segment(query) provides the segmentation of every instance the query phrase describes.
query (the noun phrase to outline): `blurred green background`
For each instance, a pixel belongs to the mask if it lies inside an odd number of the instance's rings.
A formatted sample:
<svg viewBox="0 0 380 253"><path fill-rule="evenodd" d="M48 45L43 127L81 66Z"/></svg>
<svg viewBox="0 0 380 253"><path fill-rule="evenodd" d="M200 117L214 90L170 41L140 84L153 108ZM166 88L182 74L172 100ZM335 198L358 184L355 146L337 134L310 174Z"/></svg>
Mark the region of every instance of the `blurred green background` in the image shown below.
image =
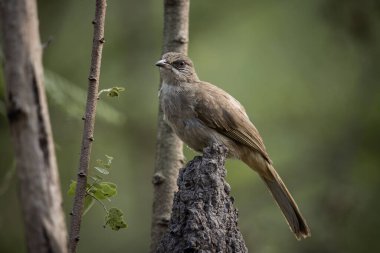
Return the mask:
<svg viewBox="0 0 380 253"><path fill-rule="evenodd" d="M299 0L277 1L272 0L210 1L191 1L189 54L196 66L199 77L223 88L239 100L246 108L250 117L260 131L272 160L297 201L312 230L312 237L302 242L296 241L266 189L255 173L239 161L228 161L228 179L239 210L239 224L250 252L380 252L379 236L380 150L380 2L373 0ZM119 99L104 98L99 108L91 163L107 154L115 157L110 180L118 184L119 193L112 204L125 210L128 229L117 232L102 228L104 213L98 204L84 217L79 252L148 252L149 247L152 198L151 179L154 165L157 110L158 71L154 65L160 56L162 45L163 3L157 0L126 1L109 0L106 23L106 41L103 56L100 87L123 86L126 90ZM72 200L66 193L70 180L75 178L79 157L82 126L82 117L90 58L94 1L58 1L38 0L42 41L53 40L44 53L50 112L55 140L66 215L71 210ZM0 252L26 252L17 189L17 177L12 175L13 154L4 109L4 80L0 74ZM195 154L186 147L187 161Z"/></svg>

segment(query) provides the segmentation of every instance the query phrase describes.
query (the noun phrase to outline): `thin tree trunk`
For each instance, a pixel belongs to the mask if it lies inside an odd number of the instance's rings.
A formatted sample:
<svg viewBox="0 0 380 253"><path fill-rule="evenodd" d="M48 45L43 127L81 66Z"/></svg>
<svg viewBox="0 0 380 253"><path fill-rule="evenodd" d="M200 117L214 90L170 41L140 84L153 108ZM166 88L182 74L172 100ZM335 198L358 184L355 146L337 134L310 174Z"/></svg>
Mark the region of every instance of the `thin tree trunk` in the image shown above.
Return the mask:
<svg viewBox="0 0 380 253"><path fill-rule="evenodd" d="M158 125L155 168L153 179L154 193L151 234L151 252L155 252L160 239L167 229L170 218L174 194L177 189L176 180L177 180L179 168L183 167L184 159L182 149L182 143L172 130L163 119L163 115L162 108L159 108L158 117ZM188 38L189 12L189 0L164 0L164 40L163 53L172 51L187 54Z"/></svg>
<svg viewBox="0 0 380 253"><path fill-rule="evenodd" d="M79 240L80 229L84 205L84 201L86 194L87 177L91 151L92 143L94 140L94 131L96 111L99 83L102 51L105 40L104 39L104 30L106 7L107 5L106 0L96 0L95 18L93 22L94 28L92 53L90 70L88 80L88 88L86 108L84 119L84 127L83 131L81 149L79 165L77 177L77 186L73 206L69 241L69 249L71 253L77 252L76 251Z"/></svg>
<svg viewBox="0 0 380 253"><path fill-rule="evenodd" d="M206 252L241 253L248 252L243 238L237 226L238 220L237 210L233 207L233 199L230 195L230 187L225 180L226 170L224 166L227 150L225 147L215 144L204 149L203 156L198 156L188 163L180 172L178 182L179 191L175 193L172 214L168 230L163 237L157 249L157 253Z"/></svg>
<svg viewBox="0 0 380 253"><path fill-rule="evenodd" d="M3 47L5 62L6 104L16 162L16 166L20 187L20 199L25 227L26 240L28 252L42 253L47 252L67 252L67 235L62 207L62 199L57 165L51 128L43 82L42 47L40 40L38 26L38 19L36 1L32 0L2 0L0 4L0 21L2 25Z"/></svg>

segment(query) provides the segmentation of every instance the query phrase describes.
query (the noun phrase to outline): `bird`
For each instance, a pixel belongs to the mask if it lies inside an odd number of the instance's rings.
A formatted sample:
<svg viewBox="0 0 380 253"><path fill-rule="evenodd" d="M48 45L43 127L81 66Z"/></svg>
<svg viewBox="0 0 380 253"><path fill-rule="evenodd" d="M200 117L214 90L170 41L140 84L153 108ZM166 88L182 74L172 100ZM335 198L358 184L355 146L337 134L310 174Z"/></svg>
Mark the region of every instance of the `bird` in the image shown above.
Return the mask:
<svg viewBox="0 0 380 253"><path fill-rule="evenodd" d="M225 91L210 83L201 81L196 73L193 63L189 57L181 53L169 52L162 55L161 59L155 64L159 69L162 82L159 91L159 99L164 119L182 141L193 150L201 153L204 148L215 143L224 146L228 149L227 157L241 160L257 173L264 182L280 208L291 230L298 240L311 236L310 229L302 215L295 201L274 167L264 145L263 140L254 124L250 120L245 109L240 102Z"/></svg>

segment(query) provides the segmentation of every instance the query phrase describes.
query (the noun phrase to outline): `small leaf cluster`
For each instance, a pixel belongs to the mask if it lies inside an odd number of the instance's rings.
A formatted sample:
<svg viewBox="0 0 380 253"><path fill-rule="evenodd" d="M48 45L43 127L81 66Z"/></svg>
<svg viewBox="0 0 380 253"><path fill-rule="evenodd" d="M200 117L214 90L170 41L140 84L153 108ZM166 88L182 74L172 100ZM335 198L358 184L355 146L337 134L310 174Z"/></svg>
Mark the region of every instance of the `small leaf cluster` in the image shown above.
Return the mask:
<svg viewBox="0 0 380 253"><path fill-rule="evenodd" d="M125 88L121 87L119 87L115 86L117 87L107 88L109 89L104 89L100 90L98 94L98 98L100 98L100 96L102 93L106 93L108 95L106 96L113 97L119 97L120 93L120 92L125 91Z"/></svg>
<svg viewBox="0 0 380 253"><path fill-rule="evenodd" d="M126 228L128 226L123 219L123 213L120 209L113 207L108 210L106 206L103 202L103 200L107 200L111 203L111 198L117 195L117 185L111 182L104 181L102 176L109 175L113 157L106 155L105 154L106 160L104 161L100 159L96 160L97 165L94 168L98 174L90 175L89 178L91 182L86 184L86 194L85 198L83 216L87 213L96 201L102 206L106 213L105 219L105 223L104 227L109 226L113 230L118 230L122 228ZM70 184L67 194L74 197L76 189L78 183L74 180Z"/></svg>
<svg viewBox="0 0 380 253"><path fill-rule="evenodd" d="M127 226L123 219L123 213L120 209L114 208L110 208L105 218L106 221L104 226L108 225L111 229L116 231L122 228L126 228Z"/></svg>

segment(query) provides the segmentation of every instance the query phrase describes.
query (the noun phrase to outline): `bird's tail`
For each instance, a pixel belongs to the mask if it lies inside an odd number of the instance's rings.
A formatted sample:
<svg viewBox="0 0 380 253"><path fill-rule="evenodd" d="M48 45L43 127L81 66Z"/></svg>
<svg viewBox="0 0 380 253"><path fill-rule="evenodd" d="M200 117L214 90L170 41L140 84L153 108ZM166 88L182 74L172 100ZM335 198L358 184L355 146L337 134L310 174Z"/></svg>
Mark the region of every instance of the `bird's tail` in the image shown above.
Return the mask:
<svg viewBox="0 0 380 253"><path fill-rule="evenodd" d="M278 174L271 164L267 163L268 170L269 170L266 176L260 176L266 184L272 195L276 201L286 219L289 226L295 235L298 240L311 236L310 230L305 220L300 212L296 203L283 182Z"/></svg>

